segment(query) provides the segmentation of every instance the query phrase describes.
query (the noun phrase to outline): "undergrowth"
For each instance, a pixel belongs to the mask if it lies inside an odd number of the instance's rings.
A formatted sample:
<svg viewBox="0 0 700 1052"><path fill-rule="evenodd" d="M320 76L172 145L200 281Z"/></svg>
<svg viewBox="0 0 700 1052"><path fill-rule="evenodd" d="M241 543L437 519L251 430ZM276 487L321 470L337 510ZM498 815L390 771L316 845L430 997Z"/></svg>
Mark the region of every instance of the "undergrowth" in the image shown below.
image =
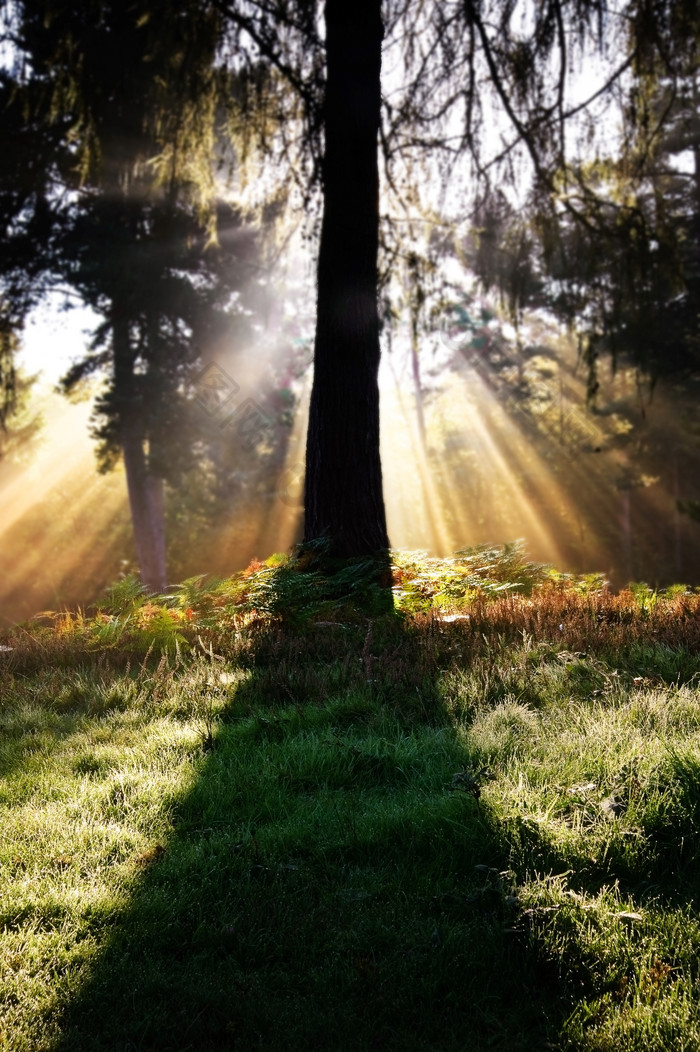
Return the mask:
<svg viewBox="0 0 700 1052"><path fill-rule="evenodd" d="M365 558L335 564L311 545L291 556L276 554L224 580L198 575L162 595L150 595L132 574L113 584L92 610L47 612L13 630L12 650L4 650L6 667L48 661L69 663L94 655L117 662L164 652L174 653L200 641L234 655L241 632L278 625L298 632L322 623L364 624L389 613L407 622L418 619L464 620L474 649L484 634L512 641L526 632L536 638L558 639L574 649L605 646L613 648L647 640L690 647L700 645L700 592L679 584L658 592L639 582L614 595L600 574L567 575L527 559L521 543L499 546L483 545L459 551L450 559L430 559L424 553L393 552L386 566ZM8 632L0 633L0 645L8 646Z"/></svg>

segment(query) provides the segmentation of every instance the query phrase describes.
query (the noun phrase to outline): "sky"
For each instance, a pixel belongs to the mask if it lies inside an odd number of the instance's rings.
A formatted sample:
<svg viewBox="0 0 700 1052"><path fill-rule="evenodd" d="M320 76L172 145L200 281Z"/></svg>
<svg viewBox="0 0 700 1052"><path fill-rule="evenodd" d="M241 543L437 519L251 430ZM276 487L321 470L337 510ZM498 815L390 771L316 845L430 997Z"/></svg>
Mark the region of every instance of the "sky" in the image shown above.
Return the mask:
<svg viewBox="0 0 700 1052"><path fill-rule="evenodd" d="M80 306L67 311L61 310L58 298L54 297L53 302L49 301L34 311L26 324L22 339L22 346L18 359L19 366L30 375L41 373L41 385L55 385L73 361L77 359L88 346L91 328L98 321L92 312Z"/></svg>

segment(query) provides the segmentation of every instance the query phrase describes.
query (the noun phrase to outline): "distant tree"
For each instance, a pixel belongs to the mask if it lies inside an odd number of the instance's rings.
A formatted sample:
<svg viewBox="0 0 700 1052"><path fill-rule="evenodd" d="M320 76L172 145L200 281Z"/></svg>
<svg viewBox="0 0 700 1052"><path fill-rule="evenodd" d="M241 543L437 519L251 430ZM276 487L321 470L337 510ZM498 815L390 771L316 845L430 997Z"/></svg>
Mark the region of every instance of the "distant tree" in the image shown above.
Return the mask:
<svg viewBox="0 0 700 1052"><path fill-rule="evenodd" d="M622 133L596 150L561 159L551 178L556 192L544 195L539 187L520 208L503 191L483 202L478 218L478 237L469 245L468 258L487 287L498 288L515 321L524 307L545 307L577 332L583 358L589 364L589 396L597 392L596 366L601 356L630 363L652 384L661 377L696 372L700 367L700 156L698 10L678 4L676 10L662 5L642 28L647 35L630 39L630 73L619 89L617 114Z"/></svg>
<svg viewBox="0 0 700 1052"><path fill-rule="evenodd" d="M14 45L28 72L19 77L19 89L33 101L18 132L28 151L32 129L50 140L51 151L39 167L43 196L14 211L25 218L25 242L42 261L40 285L25 259L15 268L30 291L28 303L48 288L67 287L103 319L95 332L89 353L63 378L67 390L99 368L110 377L97 403L95 431L105 469L120 455L124 460L137 556L144 584L161 591L167 584L163 481L176 482L193 462L196 436L187 389L227 322L226 310L246 280L251 238L226 238L242 221L233 208L217 202L214 170L217 105L224 79L215 62L219 34L217 14L194 7L188 10L145 3L72 3L61 0L28 0L15 6ZM46 231L36 230L41 203L47 211ZM23 308L17 284L8 290L8 300Z"/></svg>
<svg viewBox="0 0 700 1052"><path fill-rule="evenodd" d="M40 296L51 250L52 220L49 199L56 145L62 133L57 124L50 128L30 116L36 102L35 85L20 82L12 68L0 69L0 238L2 245L0 256L0 428L15 404L16 383L15 354L24 321Z"/></svg>

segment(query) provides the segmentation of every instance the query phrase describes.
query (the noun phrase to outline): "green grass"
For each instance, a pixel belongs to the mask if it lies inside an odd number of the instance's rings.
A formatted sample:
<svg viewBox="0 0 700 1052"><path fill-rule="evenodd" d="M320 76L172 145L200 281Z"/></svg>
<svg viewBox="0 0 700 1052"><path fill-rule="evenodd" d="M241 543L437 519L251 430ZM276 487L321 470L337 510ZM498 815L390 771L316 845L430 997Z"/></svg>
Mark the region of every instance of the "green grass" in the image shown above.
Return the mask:
<svg viewBox="0 0 700 1052"><path fill-rule="evenodd" d="M162 612L177 607L124 589L107 610L22 627L1 641L0 688L0 1048L18 1050L400 1049L405 1050L700 1050L700 925L696 897L700 879L700 678L699 599L685 591L611 597L599 587L535 576L526 590L479 594L470 565L471 599L459 598L456 621L429 613L364 618L327 597L286 624L281 609L236 608L227 585L193 586L174 638ZM412 561L423 594L439 612L455 566L422 568Z"/></svg>

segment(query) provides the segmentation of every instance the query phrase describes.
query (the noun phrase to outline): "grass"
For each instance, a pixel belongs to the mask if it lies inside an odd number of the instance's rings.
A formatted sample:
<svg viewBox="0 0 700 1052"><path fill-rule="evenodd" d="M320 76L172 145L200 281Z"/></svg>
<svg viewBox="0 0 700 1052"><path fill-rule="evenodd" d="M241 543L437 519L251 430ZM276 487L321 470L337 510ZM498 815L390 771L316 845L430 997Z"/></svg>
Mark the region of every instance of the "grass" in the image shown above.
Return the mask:
<svg viewBox="0 0 700 1052"><path fill-rule="evenodd" d="M0 658L0 1048L18 1050L404 1049L409 1050L700 1050L700 920L698 916L700 784L700 597L680 588L660 595L642 587L613 597L594 579L562 579L534 566L520 574L510 549L508 573L495 555L480 587L468 555L443 566L407 556L393 564L400 616L362 616L316 581L313 602L259 564L231 582L191 582L161 600L145 597L133 583L121 584L95 613L46 618L3 636ZM290 623L279 598L290 590L298 604Z"/></svg>

